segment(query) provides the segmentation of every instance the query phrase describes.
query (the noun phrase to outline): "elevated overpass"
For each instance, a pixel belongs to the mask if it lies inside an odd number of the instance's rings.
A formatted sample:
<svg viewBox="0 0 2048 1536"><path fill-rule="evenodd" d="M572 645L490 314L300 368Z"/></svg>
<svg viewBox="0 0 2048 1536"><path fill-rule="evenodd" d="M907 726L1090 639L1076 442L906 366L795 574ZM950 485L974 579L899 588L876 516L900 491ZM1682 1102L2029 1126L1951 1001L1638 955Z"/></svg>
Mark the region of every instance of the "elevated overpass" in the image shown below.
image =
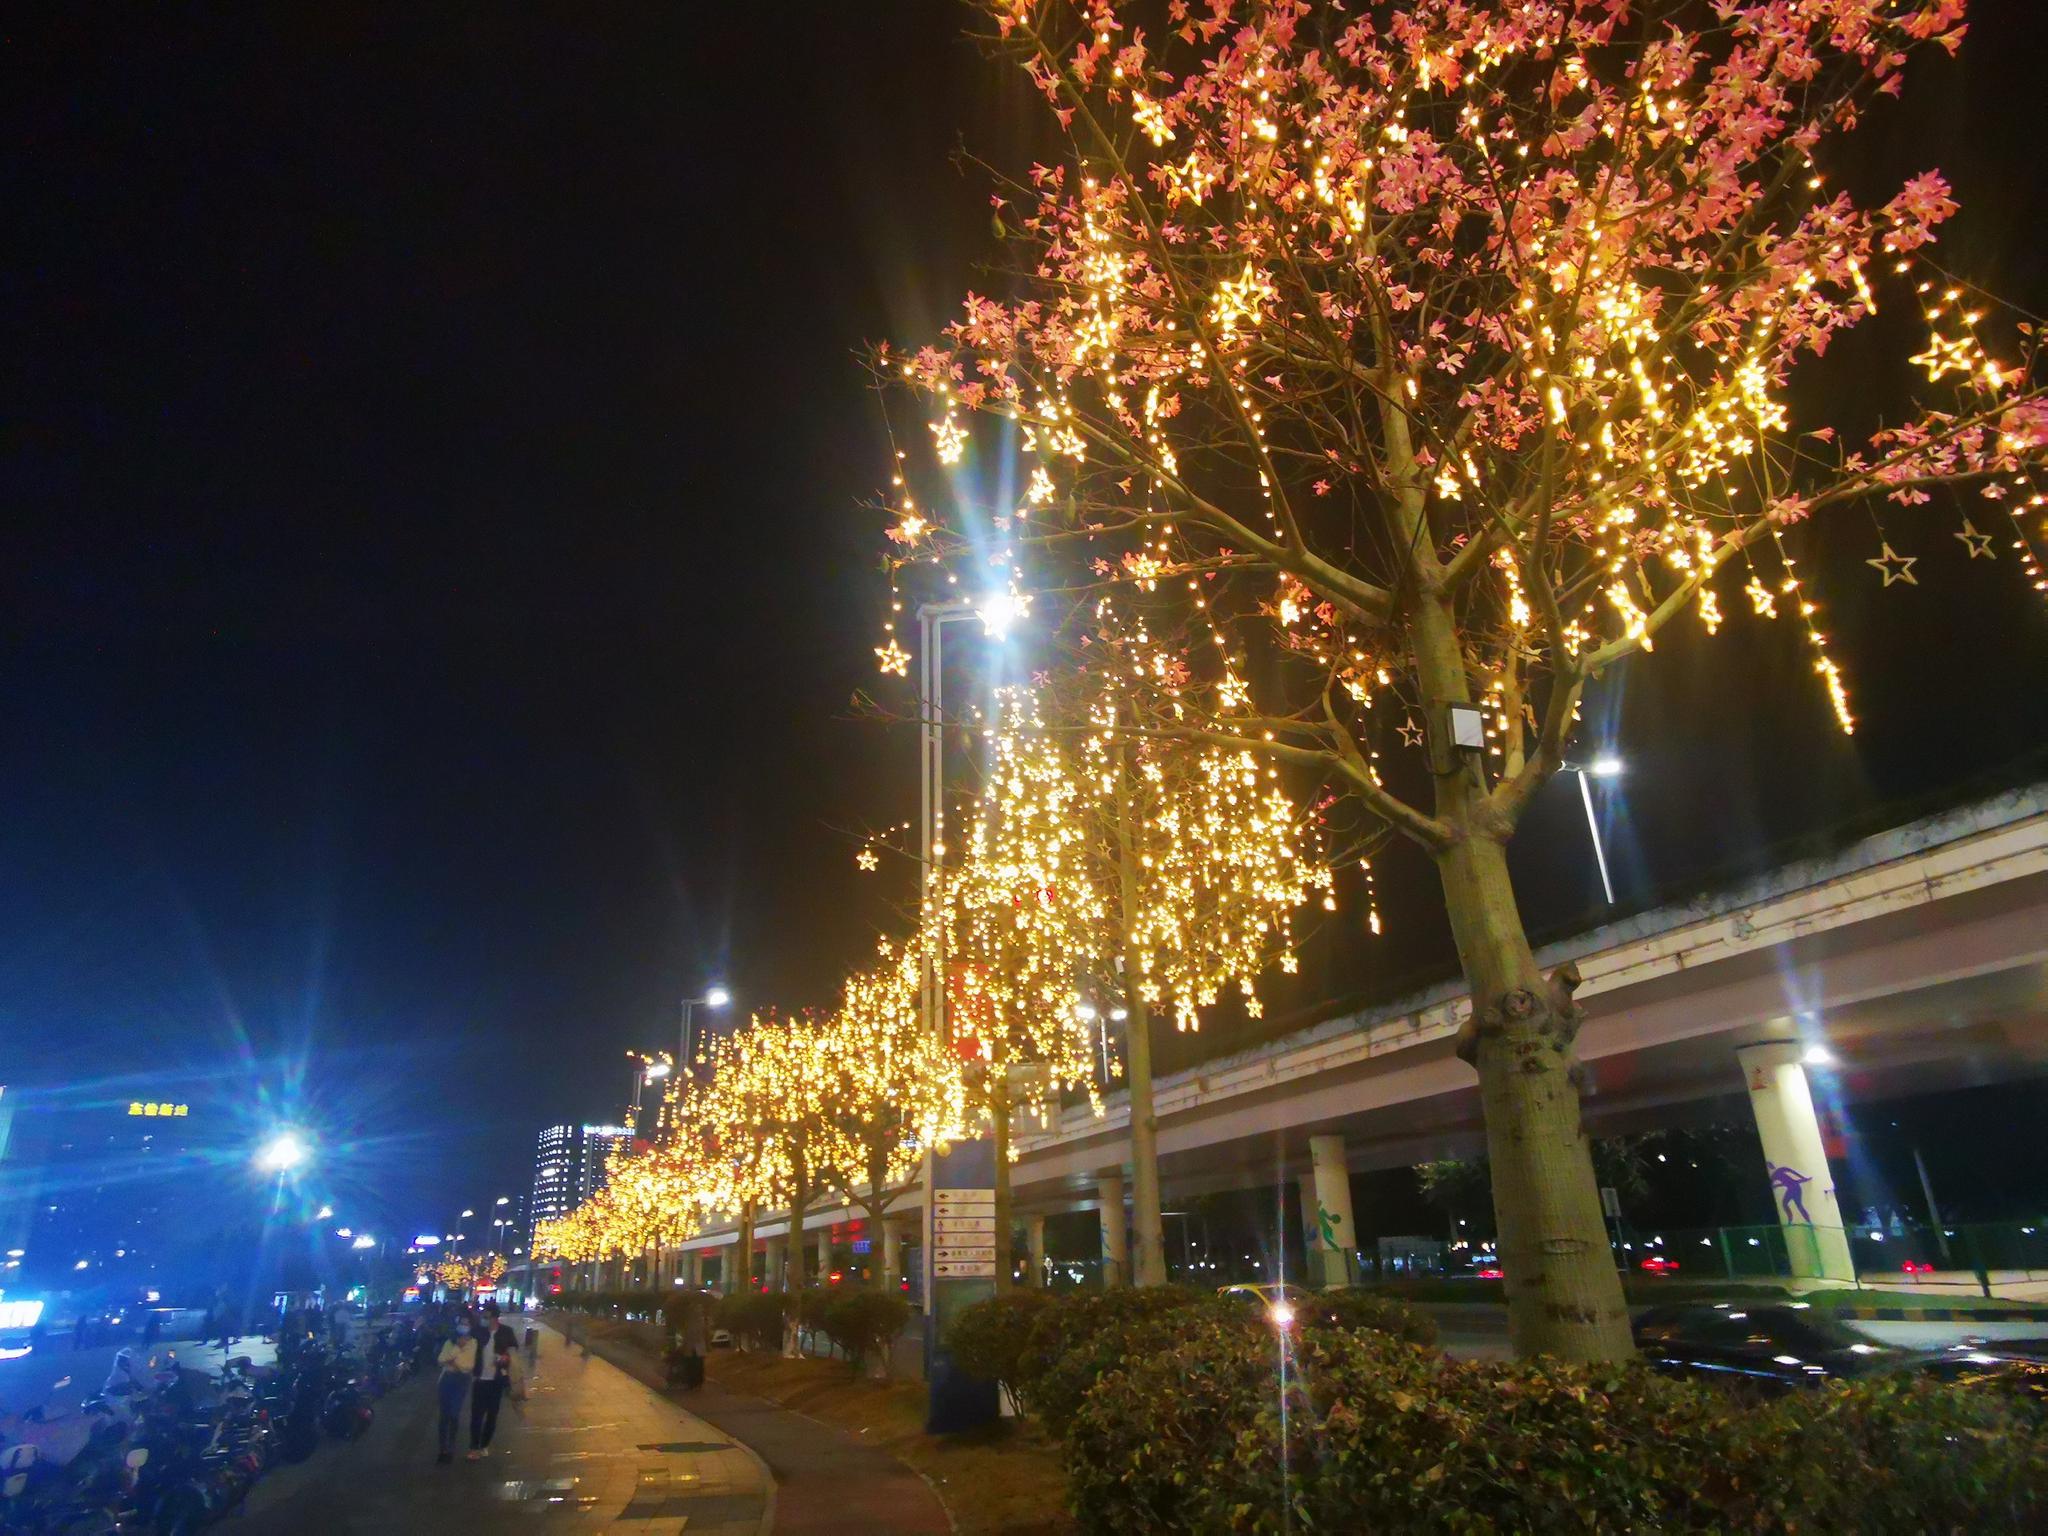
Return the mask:
<svg viewBox="0 0 2048 1536"><path fill-rule="evenodd" d="M1576 960L1587 1017L1576 1049L1593 1076L1584 1114L1595 1135L1665 1123L1681 1106L1749 1091L1763 1121L1762 1079L1745 1075L1738 1050L1790 1041L1794 1098L1806 1090L1796 1056L1821 1047L1848 1102L2008 1080L2048 1071L2048 784L2038 784L1888 830L1828 855L1791 864L1743 884L1641 913L1546 946L1538 955L1545 969ZM1475 1074L1452 1053L1456 1031L1470 1005L1461 983L1447 982L1160 1078L1156 1093L1163 1188L1168 1199L1301 1177L1325 1193L1342 1187L1341 1175L1475 1151L1483 1141ZM1121 1259L1122 1182L1128 1145L1128 1104L1117 1094L1099 1117L1081 1105L1019 1135L1012 1177L1018 1218L1089 1206L1102 1208L1109 1257ZM889 1258L922 1209L914 1190L890 1216ZM735 1231L709 1230L683 1246L693 1256L731 1248ZM860 1213L836 1206L806 1219L807 1235L845 1223ZM773 1257L790 1236L786 1219L756 1224Z"/></svg>

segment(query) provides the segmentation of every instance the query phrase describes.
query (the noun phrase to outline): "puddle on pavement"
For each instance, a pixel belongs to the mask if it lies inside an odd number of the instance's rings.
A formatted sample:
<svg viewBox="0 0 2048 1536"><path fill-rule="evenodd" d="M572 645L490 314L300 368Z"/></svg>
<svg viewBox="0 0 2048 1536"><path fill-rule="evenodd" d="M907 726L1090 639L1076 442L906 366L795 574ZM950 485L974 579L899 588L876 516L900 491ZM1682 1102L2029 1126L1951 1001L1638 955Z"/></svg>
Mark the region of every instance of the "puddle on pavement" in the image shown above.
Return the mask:
<svg viewBox="0 0 2048 1536"><path fill-rule="evenodd" d="M573 1477L547 1479L509 1480L500 1483L494 1491L497 1498L507 1502L590 1508L598 1502L596 1496L577 1494L578 1479Z"/></svg>

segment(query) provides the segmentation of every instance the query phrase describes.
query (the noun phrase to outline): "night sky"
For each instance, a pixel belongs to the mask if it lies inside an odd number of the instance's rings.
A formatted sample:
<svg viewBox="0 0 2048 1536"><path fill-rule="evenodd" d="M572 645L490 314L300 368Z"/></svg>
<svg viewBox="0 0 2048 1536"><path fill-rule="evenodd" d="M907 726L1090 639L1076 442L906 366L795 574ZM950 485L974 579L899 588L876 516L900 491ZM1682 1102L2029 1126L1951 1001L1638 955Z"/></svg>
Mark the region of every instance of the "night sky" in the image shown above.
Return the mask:
<svg viewBox="0 0 2048 1536"><path fill-rule="evenodd" d="M167 9L11 9L3 28L6 246L0 268L0 1081L120 1098L138 1081L244 1083L251 1103L308 1094L333 1137L372 1147L384 1199L422 1212L525 1183L542 1123L612 1117L628 1087L624 1050L671 1041L682 992L725 979L747 1004L824 1002L903 892L855 871L846 829L901 820L916 804L909 737L850 717L853 691L874 686L880 519L863 509L887 458L858 357L865 342L929 335L990 255L986 187L951 162L957 143L1014 164L1044 130L1020 79L963 40L964 8L937 0L752 9L695 6L294 8L210 20ZM1633 765L1614 828L1627 900L1646 900L1788 838L2012 766L2048 739L2048 612L2006 561L1967 569L1943 506L1886 520L1923 584L1878 593L1873 527L1843 522L1822 589L1865 728L1839 740L1791 631L1735 624L1712 649L1680 640L1598 694L1588 715ZM2042 176L2019 70L2042 46L2027 5L1984 3L1961 62L1932 64L1869 138L1872 173L1945 167L1965 203L1948 254L2017 302L2048 310ZM1321 944L1308 981L1323 992L1371 988L1445 963L1444 928L1419 861L1395 854L1382 878L1391 937L1367 953L1353 912ZM1552 787L1518 851L1533 927L1569 925L1596 892L1570 785ZM1825 386L1863 413L1855 338Z"/></svg>

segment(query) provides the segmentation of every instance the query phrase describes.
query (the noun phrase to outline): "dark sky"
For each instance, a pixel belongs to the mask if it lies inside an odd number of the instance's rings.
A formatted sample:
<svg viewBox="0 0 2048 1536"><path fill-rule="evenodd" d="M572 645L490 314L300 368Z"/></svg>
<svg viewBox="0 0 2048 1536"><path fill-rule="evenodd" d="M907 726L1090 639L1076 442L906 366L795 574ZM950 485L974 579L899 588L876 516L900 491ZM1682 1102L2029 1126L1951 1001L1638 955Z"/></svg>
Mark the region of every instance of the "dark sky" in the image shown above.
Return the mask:
<svg viewBox="0 0 2048 1536"><path fill-rule="evenodd" d="M92 1094L108 1075L246 1077L251 1098L303 1081L333 1130L396 1150L393 1200L474 1201L485 1184L523 1184L540 1124L615 1113L629 1047L670 1039L679 994L718 977L753 1002L821 1002L889 914L885 886L858 878L839 828L905 817L915 805L912 743L846 717L849 694L874 682L877 520L859 510L886 457L855 355L866 340L929 334L986 256L986 193L948 162L956 141L1009 160L1037 122L1017 79L961 40L965 9L936 0L865 4L253 9L210 19L170 9L11 8L6 21L0 435L0 1077ZM1831 609L1867 729L1840 743L1788 632L1659 649L1659 664L1596 702L1636 765L1618 858L1644 893L1783 836L2007 762L2048 737L2048 623L2009 565L1965 570L1933 513L1908 532L1925 583L1878 596L1847 556ZM1949 168L1969 210L1954 247L2009 294L2044 309L2041 180L2023 97L2002 89L2039 42L2011 2L1985 5L1962 64L1931 69L1925 104L1880 127L1876 151ZM1561 798L1529 830L1535 920L1566 922L1590 894L1576 809ZM1415 914L1374 971L1398 975L1441 958L1441 924L1419 884Z"/></svg>

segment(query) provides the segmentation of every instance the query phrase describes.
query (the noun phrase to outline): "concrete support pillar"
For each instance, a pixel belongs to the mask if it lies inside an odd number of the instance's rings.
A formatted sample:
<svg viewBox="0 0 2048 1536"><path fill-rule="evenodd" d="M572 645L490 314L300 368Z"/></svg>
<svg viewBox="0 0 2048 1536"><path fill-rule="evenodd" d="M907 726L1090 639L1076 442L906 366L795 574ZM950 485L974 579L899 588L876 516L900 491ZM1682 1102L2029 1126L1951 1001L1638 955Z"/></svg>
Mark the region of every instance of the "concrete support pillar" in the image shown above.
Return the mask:
<svg viewBox="0 0 2048 1536"><path fill-rule="evenodd" d="M1123 1173L1119 1170L1098 1176L1098 1205L1101 1239L1102 1275L1104 1287L1130 1284L1127 1229Z"/></svg>
<svg viewBox="0 0 2048 1536"><path fill-rule="evenodd" d="M828 1277L832 1267L833 1246L830 1227L822 1227L815 1232L815 1256L811 1268L815 1284L824 1285L829 1283Z"/></svg>
<svg viewBox="0 0 2048 1536"><path fill-rule="evenodd" d="M1306 1254L1303 1275L1313 1285L1323 1275L1323 1230L1315 1218L1315 1169L1311 1168L1294 1182L1294 1188L1300 1192L1300 1251Z"/></svg>
<svg viewBox="0 0 2048 1536"><path fill-rule="evenodd" d="M1046 1262L1045 1216L1034 1214L1026 1217L1027 1244L1029 1254L1025 1279L1026 1285L1043 1289L1047 1285Z"/></svg>
<svg viewBox="0 0 2048 1536"><path fill-rule="evenodd" d="M788 1237L783 1236L766 1238L766 1259L765 1288L770 1291L781 1291L785 1285L785 1268Z"/></svg>
<svg viewBox="0 0 2048 1536"><path fill-rule="evenodd" d="M1310 1278L1313 1283L1334 1286L1348 1284L1352 1280L1357 1241L1344 1143L1342 1135L1317 1135L1310 1138L1313 1205L1304 1205L1304 1222L1313 1228L1317 1237L1310 1256Z"/></svg>
<svg viewBox="0 0 2048 1536"><path fill-rule="evenodd" d="M902 1258L904 1229L899 1222L884 1220L881 1224L882 1240L881 1271L881 1286L886 1291L895 1295L900 1289L903 1272Z"/></svg>
<svg viewBox="0 0 2048 1536"><path fill-rule="evenodd" d="M1856 1274L1799 1042L1781 1041L1738 1048L1737 1055L1745 1077L1793 1274L1798 1277L1852 1283Z"/></svg>

